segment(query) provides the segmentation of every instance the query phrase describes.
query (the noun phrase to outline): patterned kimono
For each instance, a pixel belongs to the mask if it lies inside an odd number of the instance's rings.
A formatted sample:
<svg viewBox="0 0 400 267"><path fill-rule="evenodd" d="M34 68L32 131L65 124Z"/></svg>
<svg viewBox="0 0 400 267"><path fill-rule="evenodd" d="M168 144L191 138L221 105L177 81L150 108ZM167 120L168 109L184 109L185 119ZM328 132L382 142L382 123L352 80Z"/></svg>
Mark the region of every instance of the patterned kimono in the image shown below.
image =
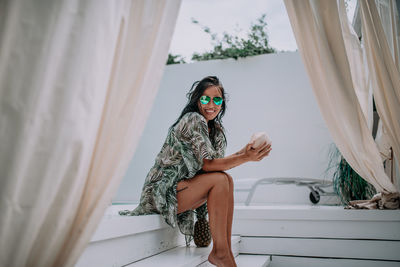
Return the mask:
<svg viewBox="0 0 400 267"><path fill-rule="evenodd" d="M214 140L210 140L209 135L207 121L202 115L196 112L189 112L183 116L180 120L169 132L161 150L157 156L154 165L150 170L146 178L142 191L140 202L137 208L132 211L126 210L118 212L121 215L142 215L158 213L162 215L168 225L174 227L177 225L186 238L186 245L189 245L194 233L194 211L188 210L177 215L177 207L176 188L179 181L192 178L197 174L202 172L203 159L211 159L224 157L226 144L222 126L217 124L216 134ZM195 213L198 218L205 218L207 215L207 208L206 203L196 209Z"/></svg>

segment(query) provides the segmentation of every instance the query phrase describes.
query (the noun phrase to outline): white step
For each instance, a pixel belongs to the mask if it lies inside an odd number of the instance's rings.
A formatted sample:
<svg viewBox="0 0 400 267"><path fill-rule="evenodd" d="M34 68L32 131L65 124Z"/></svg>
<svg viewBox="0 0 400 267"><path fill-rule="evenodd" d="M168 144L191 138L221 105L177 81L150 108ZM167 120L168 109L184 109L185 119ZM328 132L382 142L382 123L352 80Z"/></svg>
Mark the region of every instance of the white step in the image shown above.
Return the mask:
<svg viewBox="0 0 400 267"><path fill-rule="evenodd" d="M235 259L236 263L238 267L266 267L270 266L271 262L271 256L265 255L255 255L239 254ZM208 262L206 262L202 264L197 266L198 267L213 267L214 265Z"/></svg>
<svg viewBox="0 0 400 267"><path fill-rule="evenodd" d="M281 256L277 256L273 255L272 258L272 263L270 267L286 267L290 266L303 267L336 267L340 266L351 267L400 267L400 261L381 261L354 259L330 258L307 257Z"/></svg>
<svg viewBox="0 0 400 267"><path fill-rule="evenodd" d="M236 263L238 267L245 267L249 266L260 267L266 267L270 266L271 262L271 256L267 255L254 255L238 254L240 255L236 257Z"/></svg>
<svg viewBox="0 0 400 267"><path fill-rule="evenodd" d="M267 255L253 255L239 254L237 258L236 256L236 262L238 267L251 267L249 266L256 267L266 267L270 266L271 260L271 256Z"/></svg>
<svg viewBox="0 0 400 267"><path fill-rule="evenodd" d="M289 205L279 206L266 205L262 206L235 206L233 226L233 234L241 236L240 253L244 254L265 255L271 255L271 267L297 266L301 267L324 266L386 266L400 266L400 214L398 210L346 210L342 207L324 206Z"/></svg>
<svg viewBox="0 0 400 267"><path fill-rule="evenodd" d="M400 249L400 241L384 240L357 240L309 238L292 238L280 237L282 238L268 237L263 238L257 237L241 237L241 246L240 253L256 254L294 256L319 257L377 260L390 260L400 262L400 257L399 253Z"/></svg>
<svg viewBox="0 0 400 267"><path fill-rule="evenodd" d="M207 259L210 252L212 248L212 243L210 246L205 248L198 248L193 245L189 246L191 247L181 246L177 247L147 258L144 259L125 266L126 267L155 267L159 266L168 267L183 267L204 266L205 263L208 263ZM232 250L234 255L237 256L239 253L239 248L240 236L232 236Z"/></svg>
<svg viewBox="0 0 400 267"><path fill-rule="evenodd" d="M159 215L131 216L122 216L118 215L118 210L127 209L133 209L137 205L125 206L113 206L108 208L103 218L90 242L74 267L99 267L122 266L182 245L184 244L184 237L177 228L172 228L164 222L164 219Z"/></svg>
<svg viewBox="0 0 400 267"><path fill-rule="evenodd" d="M278 237L323 238L357 239L388 240L400 240L400 210L347 210L342 207L329 206L295 205L285 205L281 206L271 205L265 205L263 206L235 206L232 234L241 236Z"/></svg>

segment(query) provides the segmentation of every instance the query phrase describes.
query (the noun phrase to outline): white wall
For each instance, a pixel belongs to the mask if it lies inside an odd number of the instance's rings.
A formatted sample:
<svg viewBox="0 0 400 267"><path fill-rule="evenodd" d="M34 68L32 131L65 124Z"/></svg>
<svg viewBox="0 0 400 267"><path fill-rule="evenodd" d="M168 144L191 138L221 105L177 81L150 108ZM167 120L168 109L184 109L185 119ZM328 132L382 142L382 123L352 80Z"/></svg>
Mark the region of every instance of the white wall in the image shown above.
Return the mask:
<svg viewBox="0 0 400 267"><path fill-rule="evenodd" d="M169 127L177 118L186 103L186 94L194 81L199 80L208 75L215 75L220 79L228 95L227 111L223 120L228 141L227 155L235 152L244 146L249 140L252 133L259 131L266 131L271 138L273 150L270 155L262 161L255 163L251 162L235 168L229 171L234 179L251 178L259 178L281 176L299 176L313 178L324 178L324 172L327 166L328 148L333 141L322 118L298 51L284 53L264 55L235 60L231 59L201 62L188 64L167 66L149 118L139 145L117 194L114 198L114 202L135 202L139 200L142 186L147 173L154 163L154 160L164 141Z"/></svg>

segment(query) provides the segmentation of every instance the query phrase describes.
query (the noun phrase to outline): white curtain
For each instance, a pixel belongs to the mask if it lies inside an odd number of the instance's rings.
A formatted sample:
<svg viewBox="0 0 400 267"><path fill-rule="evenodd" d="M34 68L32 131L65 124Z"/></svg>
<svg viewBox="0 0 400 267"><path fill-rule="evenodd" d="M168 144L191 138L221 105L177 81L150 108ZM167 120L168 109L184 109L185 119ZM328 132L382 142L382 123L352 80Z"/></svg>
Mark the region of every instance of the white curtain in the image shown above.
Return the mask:
<svg viewBox="0 0 400 267"><path fill-rule="evenodd" d="M328 128L336 144L344 157L352 167L356 171L376 188L379 192L386 193L396 192L396 188L385 173L378 149L368 127L367 122L355 91L356 86L353 80L354 72L349 61L354 60L347 55L348 41L343 35L343 27L348 26L347 17L342 15L339 9L337 1L299 0L284 0L295 37L307 71L319 106ZM339 3L344 6L343 1Z"/></svg>
<svg viewBox="0 0 400 267"><path fill-rule="evenodd" d="M393 150L394 154L398 159L400 155L400 74L396 64L396 58L398 62L397 36L394 32L397 27L391 23L384 23L389 26L386 35L380 19L392 21L390 14L397 12L395 5L387 4L388 11L380 15L389 15L380 17L374 0L360 1L361 16L364 42L371 79L373 87L373 92L377 110L381 121L377 139L381 148L387 148L382 151L389 151L390 146ZM385 156L389 157L389 152L385 152Z"/></svg>
<svg viewBox="0 0 400 267"><path fill-rule="evenodd" d="M379 15L379 17L386 39L393 58L395 62L396 68L400 69L399 55L400 51L400 46L399 42L400 32L399 17L398 10L396 4L396 0L375 0L374 3L375 8L374 9ZM361 4L363 1L359 1L360 9L362 9ZM363 3L364 4L371 5L369 1L368 3Z"/></svg>
<svg viewBox="0 0 400 267"><path fill-rule="evenodd" d="M370 95L370 88L368 85L368 78L366 74L366 69L365 67L363 50L360 44L358 37L350 23L347 18L345 7L344 5L340 5L339 1L338 9L338 13L340 20L342 32L343 40L350 70L352 83L359 103L367 123L369 129L372 130L373 123L372 118L372 111Z"/></svg>
<svg viewBox="0 0 400 267"><path fill-rule="evenodd" d="M181 1L133 0L105 1L89 0L40 0L36 1L10 0L0 2L0 212L0 266L73 266L88 242L119 184L136 147L161 79L170 43Z"/></svg>

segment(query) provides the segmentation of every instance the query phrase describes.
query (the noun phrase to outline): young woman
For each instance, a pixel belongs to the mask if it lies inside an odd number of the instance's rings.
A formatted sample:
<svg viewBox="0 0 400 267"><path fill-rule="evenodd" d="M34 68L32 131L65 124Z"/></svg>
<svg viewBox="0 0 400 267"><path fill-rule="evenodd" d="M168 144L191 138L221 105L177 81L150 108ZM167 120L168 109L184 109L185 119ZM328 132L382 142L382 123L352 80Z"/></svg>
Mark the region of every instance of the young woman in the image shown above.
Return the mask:
<svg viewBox="0 0 400 267"><path fill-rule="evenodd" d="M191 211L196 210L196 218L205 218L208 212L213 246L212 251L208 258L211 263L218 266L236 266L231 247L231 233L233 213L233 181L231 176L224 171L249 161L259 161L270 153L271 147L265 143L255 149L249 144L235 154L225 157L226 139L221 121L226 109L225 94L224 89L218 78L214 76L209 76L194 83L188 95L189 101L178 119L170 128L165 142L146 178L141 197L140 203L134 211L120 211L120 215L141 215L155 213L161 214L169 225L174 227L178 224L181 231L188 237L193 236L194 217ZM191 242L188 238L187 243Z"/></svg>

